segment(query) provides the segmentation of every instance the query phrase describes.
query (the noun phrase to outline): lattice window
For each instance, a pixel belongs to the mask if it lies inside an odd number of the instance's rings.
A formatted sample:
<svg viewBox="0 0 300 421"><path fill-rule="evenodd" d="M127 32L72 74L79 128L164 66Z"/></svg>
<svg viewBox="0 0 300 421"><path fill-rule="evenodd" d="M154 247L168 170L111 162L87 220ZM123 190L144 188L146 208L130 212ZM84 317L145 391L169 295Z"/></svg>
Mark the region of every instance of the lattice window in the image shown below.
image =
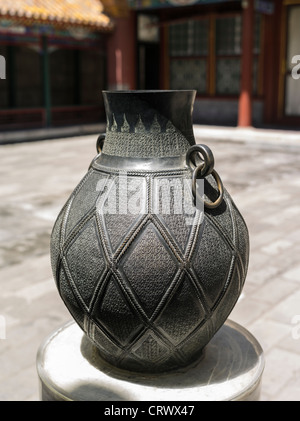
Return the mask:
<svg viewBox="0 0 300 421"><path fill-rule="evenodd" d="M216 66L216 92L219 94L230 95L234 94L238 94L240 90L240 58L229 58L221 58L217 59Z"/></svg>
<svg viewBox="0 0 300 421"><path fill-rule="evenodd" d="M178 58L171 61L170 68L170 73L171 85L172 89L196 89L198 93L206 93L206 64L207 66L206 60L200 59L178 59Z"/></svg>
<svg viewBox="0 0 300 421"><path fill-rule="evenodd" d="M170 82L168 86L172 89L196 89L199 94L234 96L239 95L240 91L242 40L242 18L241 14L232 15L216 16L211 15L200 20L191 20L169 25L169 32ZM262 90L260 79L261 34L262 22L261 15L255 14L255 21L253 47L253 95L260 95Z"/></svg>
<svg viewBox="0 0 300 421"><path fill-rule="evenodd" d="M235 16L216 18L216 93L223 95L237 95L240 90L240 62L241 46L242 24L242 20L240 15Z"/></svg>
<svg viewBox="0 0 300 421"><path fill-rule="evenodd" d="M209 24L208 20L198 20L175 24L170 25L169 31L170 65L170 85L171 89L196 89L198 93L205 93L207 82L207 60L209 49L208 39L209 35Z"/></svg>
<svg viewBox="0 0 300 421"><path fill-rule="evenodd" d="M190 21L182 23L174 24L170 25L169 35L170 49L170 57L181 56L206 56L208 53L208 20L202 20L200 21Z"/></svg>

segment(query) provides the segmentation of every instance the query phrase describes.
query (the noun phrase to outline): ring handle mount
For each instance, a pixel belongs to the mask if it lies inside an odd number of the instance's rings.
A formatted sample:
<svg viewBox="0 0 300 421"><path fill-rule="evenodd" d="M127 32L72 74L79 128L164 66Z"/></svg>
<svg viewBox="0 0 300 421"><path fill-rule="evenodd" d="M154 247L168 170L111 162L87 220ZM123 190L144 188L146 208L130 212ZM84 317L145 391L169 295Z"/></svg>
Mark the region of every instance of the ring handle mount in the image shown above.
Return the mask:
<svg viewBox="0 0 300 421"><path fill-rule="evenodd" d="M218 198L213 202L205 200L200 196L200 201L204 202L204 206L210 209L214 209L220 205L223 199L224 189L222 181L219 175L214 168L214 158L213 154L211 150L208 146L202 144L198 144L193 146L186 152L186 161L187 165L193 169L192 180L192 192L194 200L194 204L196 204L196 200L199 196L197 194L196 184L199 177L204 178L211 174L216 182L219 194ZM196 162L197 157L199 163Z"/></svg>

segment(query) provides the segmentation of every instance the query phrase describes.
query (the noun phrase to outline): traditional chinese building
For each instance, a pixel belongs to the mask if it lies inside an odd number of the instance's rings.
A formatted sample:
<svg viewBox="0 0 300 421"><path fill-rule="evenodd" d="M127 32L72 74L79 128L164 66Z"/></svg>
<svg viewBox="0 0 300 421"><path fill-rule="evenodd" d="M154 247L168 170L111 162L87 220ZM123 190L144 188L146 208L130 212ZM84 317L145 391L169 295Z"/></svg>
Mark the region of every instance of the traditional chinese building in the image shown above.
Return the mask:
<svg viewBox="0 0 300 421"><path fill-rule="evenodd" d="M136 74L135 85L131 80L130 74L123 80L119 75L118 84L143 89L197 89L197 97L194 113L194 120L200 123L241 125L267 125L300 126L300 77L297 73L297 58L300 63L300 0L293 0L128 0L131 8L136 13L137 29L136 39L132 38L131 43L136 49L136 61L131 63L132 74ZM126 66L126 52L130 43L127 37L119 46L119 55L124 58L123 66ZM133 22L128 18L127 23L128 35ZM126 25L123 21L122 31L126 34Z"/></svg>
<svg viewBox="0 0 300 421"><path fill-rule="evenodd" d="M103 118L103 110L101 92L106 86L106 36L113 31L113 22L103 11L103 7L99 0L63 0L17 0L13 2L6 0L0 0L0 54L6 60L6 78L0 81L0 130L28 127L42 127L94 122Z"/></svg>
<svg viewBox="0 0 300 421"><path fill-rule="evenodd" d="M0 0L0 55L6 58L6 80L0 79L0 129L65 125L100 121L104 119L101 90L106 89L197 89L197 97L194 109L194 121L203 124L221 124L245 126L254 125L267 126L300 127L300 64L300 0L101 0L34 0L17 0L12 3L7 0Z"/></svg>

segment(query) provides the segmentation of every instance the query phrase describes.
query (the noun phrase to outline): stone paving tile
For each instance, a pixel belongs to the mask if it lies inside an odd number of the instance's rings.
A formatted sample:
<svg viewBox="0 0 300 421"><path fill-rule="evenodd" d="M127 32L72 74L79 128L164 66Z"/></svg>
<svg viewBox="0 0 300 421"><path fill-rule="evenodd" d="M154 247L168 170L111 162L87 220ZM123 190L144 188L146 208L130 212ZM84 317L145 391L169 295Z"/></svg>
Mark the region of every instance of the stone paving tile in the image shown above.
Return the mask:
<svg viewBox="0 0 300 421"><path fill-rule="evenodd" d="M268 316L274 320L285 323L290 324L292 319L297 315L300 315L300 292L298 288L298 291L294 292L284 299L278 304L272 307L268 312ZM300 347L300 342L299 345Z"/></svg>
<svg viewBox="0 0 300 421"><path fill-rule="evenodd" d="M294 267L283 274L283 277L288 280L300 282L300 265L295 267Z"/></svg>
<svg viewBox="0 0 300 421"><path fill-rule="evenodd" d="M282 339L278 345L282 349L299 355L300 353L300 318L298 314L297 317L292 318L291 322L289 327L290 327L289 333L283 338Z"/></svg>
<svg viewBox="0 0 300 421"><path fill-rule="evenodd" d="M247 326L251 332L256 338L259 342L263 349L265 353L268 353L272 348L278 344L279 346L286 336L291 335L291 326L283 323L276 322L265 317L264 318L257 320L253 323Z"/></svg>
<svg viewBox="0 0 300 421"><path fill-rule="evenodd" d="M300 375L296 375L290 379L289 380L286 384L284 384L280 390L276 395L274 400L279 401L299 401L300 393Z"/></svg>
<svg viewBox="0 0 300 421"><path fill-rule="evenodd" d="M18 399L14 399L16 386L17 385L19 393L22 397L22 401L36 401L39 392L38 387L39 386L37 377L35 367L31 366L30 367L22 369L5 379L5 387L1 389L0 394L0 401L14 401Z"/></svg>
<svg viewBox="0 0 300 421"><path fill-rule="evenodd" d="M265 261L263 265L255 265L252 259L252 264L250 260L250 262L246 282L250 282L250 281L258 286L262 286L268 281L276 276L279 270L278 266L267 266Z"/></svg>
<svg viewBox="0 0 300 421"><path fill-rule="evenodd" d="M266 308L266 304L253 299L245 295L239 300L229 317L231 319L246 327L247 326L255 321L265 312Z"/></svg>
<svg viewBox="0 0 300 421"><path fill-rule="evenodd" d="M52 227L57 214L74 188L83 176L96 152L95 144L97 136L88 136L0 146L0 152L0 331L0 400L38 400L38 382L35 365L37 351L41 343L51 332L70 319L70 315L59 297L52 277L49 254L49 241ZM282 147L273 147L269 140L264 146L262 141L250 143L223 141L204 139L214 152L217 170L244 217L249 229L251 250L249 268L243 294L229 317L250 330L264 348L266 364L262 387L262 400L300 400L299 386L300 338L300 219L300 148L288 152ZM5 329L1 328L1 320L5 322Z"/></svg>
<svg viewBox="0 0 300 421"><path fill-rule="evenodd" d="M261 288L257 289L255 288L251 294L252 299L266 303L266 305L275 305L277 304L299 288L297 284L284 279L284 274L283 277L277 277L266 282L264 284Z"/></svg>
<svg viewBox="0 0 300 421"><path fill-rule="evenodd" d="M270 400L276 400L276 398L281 391L289 385L289 382L294 382L299 375L299 366L300 362L299 355L277 348L273 348L272 350L265 354L265 359L266 363L262 381L262 388L265 395L269 397Z"/></svg>

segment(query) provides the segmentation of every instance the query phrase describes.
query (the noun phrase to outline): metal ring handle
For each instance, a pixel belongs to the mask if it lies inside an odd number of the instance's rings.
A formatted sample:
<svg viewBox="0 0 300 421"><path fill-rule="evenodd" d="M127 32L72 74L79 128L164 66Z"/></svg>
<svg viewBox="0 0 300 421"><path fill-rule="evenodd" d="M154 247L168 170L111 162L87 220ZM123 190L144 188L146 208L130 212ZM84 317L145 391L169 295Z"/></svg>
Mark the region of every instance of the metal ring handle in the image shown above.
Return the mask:
<svg viewBox="0 0 300 421"><path fill-rule="evenodd" d="M224 190L223 184L221 179L219 175L216 171L217 170L213 170L211 174L214 178L217 184L219 195L217 199L213 202L209 202L201 198L201 199L204 203L204 206L208 208L213 209L219 206L223 200ZM201 169L201 167L196 167L193 173L192 178L192 192L194 199L194 204L196 204L196 199L197 195L196 188L196 182L198 173Z"/></svg>
<svg viewBox="0 0 300 421"><path fill-rule="evenodd" d="M97 155L95 156L89 166L88 170L90 170L92 167L94 163L98 158L101 155L104 142L105 138L105 134L100 134L97 139L96 144Z"/></svg>
<svg viewBox="0 0 300 421"><path fill-rule="evenodd" d="M186 161L187 165L191 166L191 162L195 167L194 169L201 167L201 177L204 177L212 173L214 166L214 157L212 152L210 148L207 146L203 144L198 144L190 147L186 154ZM192 160L193 155L197 152L202 155L204 159L200 159L204 162L199 165L196 165ZM198 175L198 170L197 173Z"/></svg>
<svg viewBox="0 0 300 421"><path fill-rule="evenodd" d="M100 134L97 139L96 144L96 149L99 155L102 151L103 147L105 138L105 134Z"/></svg>
<svg viewBox="0 0 300 421"><path fill-rule="evenodd" d="M204 201L204 205L209 208L212 209L218 207L221 203L223 199L224 191L224 189L222 181L219 175L216 171L217 170L213 170L211 174L214 178L217 184L218 189L219 193L219 197L213 202L210 202Z"/></svg>

